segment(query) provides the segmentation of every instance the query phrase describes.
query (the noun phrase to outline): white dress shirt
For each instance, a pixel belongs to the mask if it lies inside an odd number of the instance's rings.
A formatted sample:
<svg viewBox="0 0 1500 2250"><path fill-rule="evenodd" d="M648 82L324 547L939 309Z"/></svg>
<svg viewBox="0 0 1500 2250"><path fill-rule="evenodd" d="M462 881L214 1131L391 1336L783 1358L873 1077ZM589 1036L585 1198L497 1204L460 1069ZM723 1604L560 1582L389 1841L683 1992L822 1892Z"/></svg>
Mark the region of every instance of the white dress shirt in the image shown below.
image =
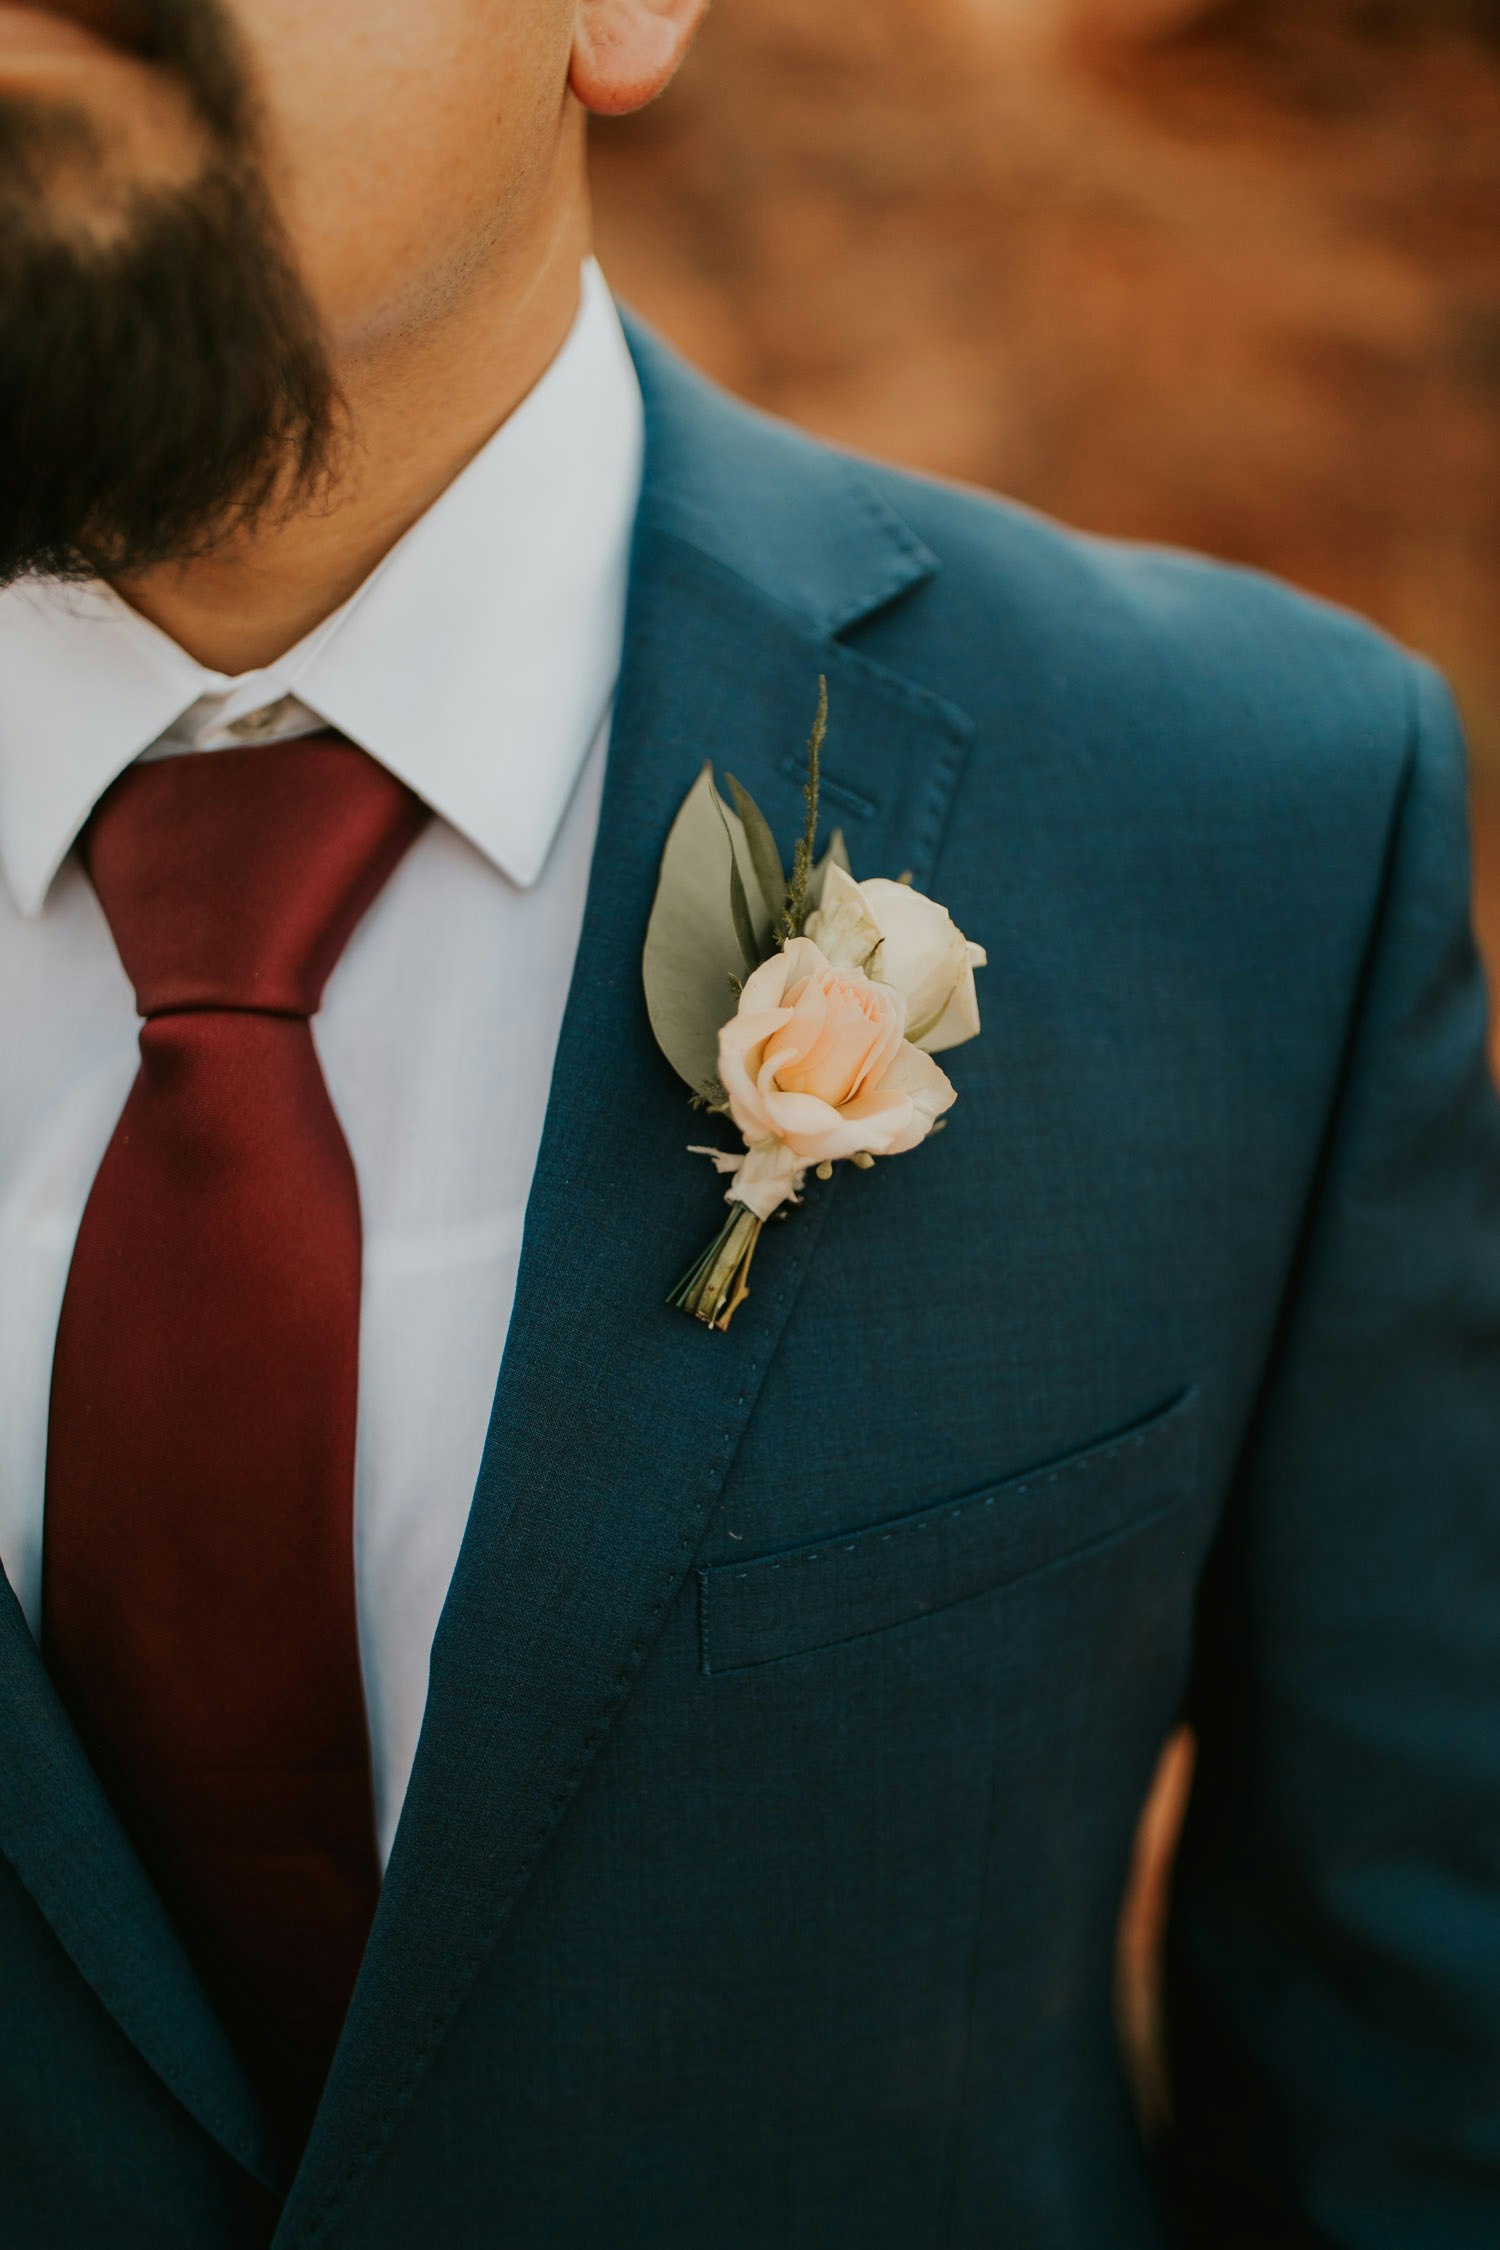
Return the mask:
<svg viewBox="0 0 1500 2250"><path fill-rule="evenodd" d="M465 1526L515 1290L523 1220L583 910L623 628L630 537L640 487L643 411L635 372L603 278L590 263L570 338L531 394L349 601L278 663L236 680L204 669L108 590L23 583L0 596L0 1560L34 1632L39 1627L47 1406L55 1329L81 1210L137 1069L137 1015L106 922L71 847L94 802L138 755L187 754L336 727L417 791L436 814L356 932L331 978L312 1033L358 1176L365 1237L354 1516L358 1614L381 1857L388 1855L422 1723L431 1642Z"/></svg>

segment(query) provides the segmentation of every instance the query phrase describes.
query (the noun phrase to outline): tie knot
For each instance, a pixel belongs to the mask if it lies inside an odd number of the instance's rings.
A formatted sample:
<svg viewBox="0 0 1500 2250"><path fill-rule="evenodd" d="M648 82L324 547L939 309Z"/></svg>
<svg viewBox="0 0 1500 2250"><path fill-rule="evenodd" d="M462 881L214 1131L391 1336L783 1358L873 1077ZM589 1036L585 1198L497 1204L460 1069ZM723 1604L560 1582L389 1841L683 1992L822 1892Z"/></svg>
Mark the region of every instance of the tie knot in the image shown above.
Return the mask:
<svg viewBox="0 0 1500 2250"><path fill-rule="evenodd" d="M79 848L143 1016L213 1007L311 1017L346 941L426 819L426 809L414 794L360 749L336 736L322 735L259 748L178 755L130 767L101 799L81 837Z"/></svg>

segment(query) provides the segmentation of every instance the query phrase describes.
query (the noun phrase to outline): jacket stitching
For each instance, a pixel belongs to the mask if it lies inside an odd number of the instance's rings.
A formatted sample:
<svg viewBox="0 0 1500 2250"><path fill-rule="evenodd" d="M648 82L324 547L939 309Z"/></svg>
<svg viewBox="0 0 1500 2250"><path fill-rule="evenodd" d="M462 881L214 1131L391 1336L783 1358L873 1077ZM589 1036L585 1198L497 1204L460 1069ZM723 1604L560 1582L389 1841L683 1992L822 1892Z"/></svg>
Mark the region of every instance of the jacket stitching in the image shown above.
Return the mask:
<svg viewBox="0 0 1500 2250"><path fill-rule="evenodd" d="M1015 1483L1007 1483L969 1501L921 1515L883 1530L872 1528L842 1543L819 1547L811 1552L764 1558L732 1574L737 1584L773 1571L809 1565L839 1553L848 1554L931 1528L938 1522L952 1522L994 1506L997 1502L1014 1500L1043 1491L1161 1441L1169 1433L1166 1425L1118 1441L1102 1452ZM711 1566L701 1574L706 1578L724 1578L724 1568Z"/></svg>

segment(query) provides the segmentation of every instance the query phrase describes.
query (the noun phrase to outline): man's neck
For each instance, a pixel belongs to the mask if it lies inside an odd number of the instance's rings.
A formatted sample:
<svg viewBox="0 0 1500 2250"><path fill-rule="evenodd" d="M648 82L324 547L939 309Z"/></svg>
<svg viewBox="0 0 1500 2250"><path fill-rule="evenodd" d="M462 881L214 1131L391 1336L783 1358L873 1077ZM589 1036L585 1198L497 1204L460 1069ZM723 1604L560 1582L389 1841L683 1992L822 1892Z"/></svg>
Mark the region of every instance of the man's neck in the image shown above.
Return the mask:
<svg viewBox="0 0 1500 2250"><path fill-rule="evenodd" d="M347 416L333 485L315 504L187 563L164 566L117 587L126 600L201 664L232 677L271 664L345 601L466 465L534 385L561 348L578 308L580 264L587 253L587 213L582 207L561 217L550 238L432 325L335 367Z"/></svg>

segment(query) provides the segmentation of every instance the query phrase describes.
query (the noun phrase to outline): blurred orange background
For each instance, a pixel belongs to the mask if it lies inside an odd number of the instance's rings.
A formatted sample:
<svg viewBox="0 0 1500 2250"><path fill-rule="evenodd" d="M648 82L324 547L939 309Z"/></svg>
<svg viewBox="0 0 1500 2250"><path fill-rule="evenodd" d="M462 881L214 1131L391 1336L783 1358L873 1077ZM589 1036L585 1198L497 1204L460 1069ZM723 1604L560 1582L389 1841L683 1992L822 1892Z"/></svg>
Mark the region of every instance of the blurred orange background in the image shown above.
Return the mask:
<svg viewBox="0 0 1500 2250"><path fill-rule="evenodd" d="M1186 544L1270 569L1368 613L1446 668L1463 702L1473 742L1482 929L1500 951L1500 0L720 0L670 96L641 116L595 130L600 252L615 288L729 387L837 441L1004 491L1090 528Z"/></svg>
<svg viewBox="0 0 1500 2250"><path fill-rule="evenodd" d="M1444 666L1471 730L1480 936L1500 962L1500 0L719 0L693 57L663 104L595 132L600 256L615 288L702 365L737 391L837 441L1004 492L1092 529L1189 545L1268 569L1365 612ZM1120 1958L1122 2022L1148 2112L1164 2100L1154 2029L1153 1951L1190 1750L1175 1744L1144 1822Z"/></svg>

